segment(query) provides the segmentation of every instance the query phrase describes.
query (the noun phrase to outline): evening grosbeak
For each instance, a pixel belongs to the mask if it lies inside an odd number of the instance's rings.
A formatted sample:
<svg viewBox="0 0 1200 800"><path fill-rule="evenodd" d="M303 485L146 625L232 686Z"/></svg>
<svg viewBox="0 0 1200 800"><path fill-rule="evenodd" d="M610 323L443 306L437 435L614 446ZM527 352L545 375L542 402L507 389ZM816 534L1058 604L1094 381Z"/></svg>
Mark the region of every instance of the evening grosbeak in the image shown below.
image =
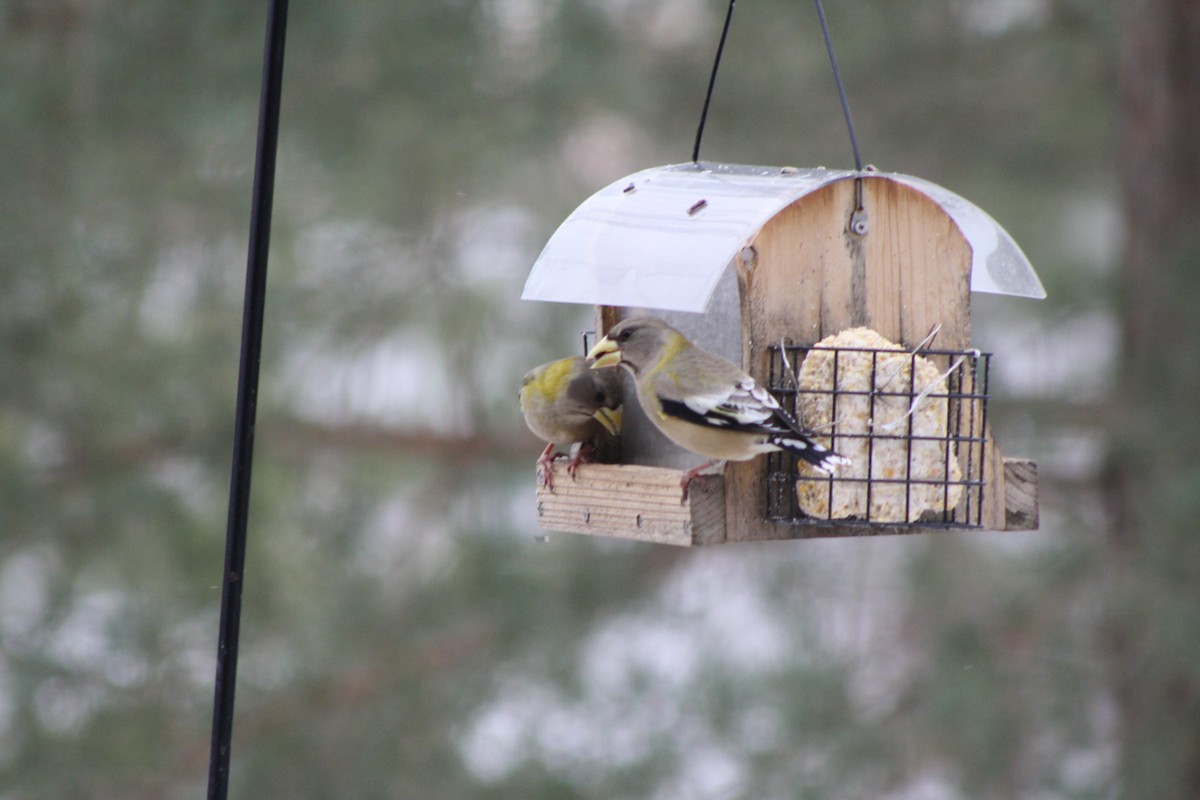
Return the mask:
<svg viewBox="0 0 1200 800"><path fill-rule="evenodd" d="M608 441L619 436L621 422L622 382L614 370L592 371L582 357L574 356L546 363L529 371L522 380L519 396L521 410L527 425L534 434L549 443L537 461L538 474L544 486L553 491L551 466L554 459L563 455L554 453L556 446L568 447L578 445L566 471L573 479L578 465L591 459L597 448Z"/></svg>
<svg viewBox="0 0 1200 800"><path fill-rule="evenodd" d="M688 483L703 470L719 462L748 460L759 454L784 450L832 475L838 467L851 462L815 441L779 404L775 398L739 367L724 358L702 350L662 320L650 317L630 317L617 324L587 353L592 368L605 373L604 367L621 365L634 377L638 398L649 420L673 443L711 460L685 473L681 483L686 500Z"/></svg>

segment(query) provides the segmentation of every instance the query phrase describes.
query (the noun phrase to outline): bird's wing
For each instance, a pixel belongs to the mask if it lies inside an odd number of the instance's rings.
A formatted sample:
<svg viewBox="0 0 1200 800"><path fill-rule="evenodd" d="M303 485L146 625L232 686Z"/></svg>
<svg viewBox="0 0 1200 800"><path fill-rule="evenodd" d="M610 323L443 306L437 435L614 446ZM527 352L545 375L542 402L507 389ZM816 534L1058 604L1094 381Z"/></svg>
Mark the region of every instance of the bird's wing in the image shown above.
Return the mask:
<svg viewBox="0 0 1200 800"><path fill-rule="evenodd" d="M663 414L708 427L740 432L769 434L790 432L791 428L777 401L751 378L747 377L705 393L689 393L678 399L672 399L658 395Z"/></svg>

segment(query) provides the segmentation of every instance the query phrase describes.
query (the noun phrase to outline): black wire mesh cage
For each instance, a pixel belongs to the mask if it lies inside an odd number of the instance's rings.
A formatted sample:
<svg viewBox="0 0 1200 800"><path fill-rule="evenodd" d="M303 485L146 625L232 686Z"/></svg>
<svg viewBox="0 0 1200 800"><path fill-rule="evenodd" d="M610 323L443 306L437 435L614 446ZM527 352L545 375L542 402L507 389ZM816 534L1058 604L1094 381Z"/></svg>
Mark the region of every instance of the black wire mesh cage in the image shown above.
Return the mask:
<svg viewBox="0 0 1200 800"><path fill-rule="evenodd" d="M987 389L991 353L929 349L910 351L889 347L772 346L768 386L786 408L823 443L852 460L833 478L782 452L767 455L767 516L775 522L832 526L977 528L982 526L985 484Z"/></svg>

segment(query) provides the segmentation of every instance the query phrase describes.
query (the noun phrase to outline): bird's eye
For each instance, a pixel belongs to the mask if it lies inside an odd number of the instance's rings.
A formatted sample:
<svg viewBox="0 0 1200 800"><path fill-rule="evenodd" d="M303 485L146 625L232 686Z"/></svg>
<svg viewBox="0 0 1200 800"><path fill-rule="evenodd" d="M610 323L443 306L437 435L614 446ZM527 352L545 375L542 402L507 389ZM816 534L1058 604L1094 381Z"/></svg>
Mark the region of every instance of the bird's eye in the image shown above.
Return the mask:
<svg viewBox="0 0 1200 800"><path fill-rule="evenodd" d="M620 332L618 336L618 340L622 342L627 342L631 337L633 333L634 329L628 328Z"/></svg>
<svg viewBox="0 0 1200 800"><path fill-rule="evenodd" d="M595 401L599 403L604 403L606 400L605 393L598 391L595 395Z"/></svg>

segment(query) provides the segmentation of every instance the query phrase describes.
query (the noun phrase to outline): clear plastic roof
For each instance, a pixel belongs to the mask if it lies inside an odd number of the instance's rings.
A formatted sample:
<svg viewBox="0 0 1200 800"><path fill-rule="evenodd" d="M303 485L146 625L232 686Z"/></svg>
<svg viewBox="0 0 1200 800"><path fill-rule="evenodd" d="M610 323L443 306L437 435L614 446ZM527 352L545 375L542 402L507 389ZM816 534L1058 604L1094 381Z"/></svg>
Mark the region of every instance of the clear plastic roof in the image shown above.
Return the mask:
<svg viewBox="0 0 1200 800"><path fill-rule="evenodd" d="M716 285L733 258L770 218L799 198L829 183L860 174L853 171L727 165L701 162L651 168L618 180L591 196L564 221L546 245L527 279L522 299L703 312ZM953 219L973 249L971 290L1034 298L1045 298L1045 292L1031 264L1011 237L984 211L958 195L922 179L894 173L869 172L870 176L890 178L920 191L934 201Z"/></svg>

